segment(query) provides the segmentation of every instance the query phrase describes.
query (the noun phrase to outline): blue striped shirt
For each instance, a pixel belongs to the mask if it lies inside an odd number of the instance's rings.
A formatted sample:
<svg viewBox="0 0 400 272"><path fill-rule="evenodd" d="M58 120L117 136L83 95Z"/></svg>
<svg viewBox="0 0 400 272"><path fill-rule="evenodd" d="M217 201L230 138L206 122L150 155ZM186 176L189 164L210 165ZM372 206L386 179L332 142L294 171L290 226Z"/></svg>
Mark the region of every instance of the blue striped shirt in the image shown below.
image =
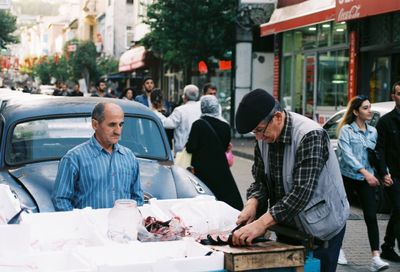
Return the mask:
<svg viewBox="0 0 400 272"><path fill-rule="evenodd" d="M143 205L144 200L140 181L139 166L137 159L131 150L123 146L116 144L111 154L104 150L102 146L98 143L93 135L89 140L77 146L69 151L61 160L59 166L52 198L56 211L66 211L75 208L83 208L87 207L98 208L112 208L116 199L132 199L136 200L138 205Z"/></svg>

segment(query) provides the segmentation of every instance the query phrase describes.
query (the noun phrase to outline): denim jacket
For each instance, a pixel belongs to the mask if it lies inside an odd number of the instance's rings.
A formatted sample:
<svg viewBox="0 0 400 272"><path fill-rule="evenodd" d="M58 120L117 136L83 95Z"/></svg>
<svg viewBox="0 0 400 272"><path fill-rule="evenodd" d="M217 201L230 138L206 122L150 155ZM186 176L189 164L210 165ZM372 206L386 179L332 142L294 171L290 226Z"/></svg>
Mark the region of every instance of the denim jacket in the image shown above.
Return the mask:
<svg viewBox="0 0 400 272"><path fill-rule="evenodd" d="M359 180L364 180L364 176L358 172L361 168L365 168L369 173L375 173L368 160L367 148L375 149L375 147L377 140L377 133L376 128L366 124L366 132L362 131L354 121L353 123L344 125L341 130L339 135L338 142L339 163L342 174L343 175L352 179Z"/></svg>

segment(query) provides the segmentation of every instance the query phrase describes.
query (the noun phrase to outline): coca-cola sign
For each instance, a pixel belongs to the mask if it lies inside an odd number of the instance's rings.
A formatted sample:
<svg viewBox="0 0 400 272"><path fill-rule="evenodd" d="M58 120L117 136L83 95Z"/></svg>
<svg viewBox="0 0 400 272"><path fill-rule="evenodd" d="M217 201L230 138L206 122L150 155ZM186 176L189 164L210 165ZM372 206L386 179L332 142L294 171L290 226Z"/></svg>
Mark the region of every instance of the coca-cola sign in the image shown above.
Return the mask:
<svg viewBox="0 0 400 272"><path fill-rule="evenodd" d="M400 0L386 0L382 1L370 0L336 0L336 21L340 22L341 21L346 21L360 18L400 10Z"/></svg>
<svg viewBox="0 0 400 272"><path fill-rule="evenodd" d="M344 9L346 8L341 8L337 16L337 21L345 21L355 19L360 17L360 11L361 5L354 5L348 10Z"/></svg>

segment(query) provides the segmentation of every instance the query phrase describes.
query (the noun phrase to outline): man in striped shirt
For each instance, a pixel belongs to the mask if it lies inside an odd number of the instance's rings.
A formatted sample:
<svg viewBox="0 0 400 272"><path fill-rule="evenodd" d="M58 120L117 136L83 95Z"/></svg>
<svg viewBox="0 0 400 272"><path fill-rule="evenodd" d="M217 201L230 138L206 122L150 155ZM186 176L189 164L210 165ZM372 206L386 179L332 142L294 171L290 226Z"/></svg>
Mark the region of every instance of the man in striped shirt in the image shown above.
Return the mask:
<svg viewBox="0 0 400 272"><path fill-rule="evenodd" d="M124 122L124 113L119 105L112 103L98 103L94 108L92 114L92 126L95 132L93 136L87 141L71 149L61 160L59 166L52 198L54 206L57 211L67 211L76 208L83 208L87 207L98 208L109 208L113 206L116 199L132 199L136 200L138 205L142 205L144 200L142 188L141 187L138 162L135 156L131 150L118 144L121 135Z"/></svg>

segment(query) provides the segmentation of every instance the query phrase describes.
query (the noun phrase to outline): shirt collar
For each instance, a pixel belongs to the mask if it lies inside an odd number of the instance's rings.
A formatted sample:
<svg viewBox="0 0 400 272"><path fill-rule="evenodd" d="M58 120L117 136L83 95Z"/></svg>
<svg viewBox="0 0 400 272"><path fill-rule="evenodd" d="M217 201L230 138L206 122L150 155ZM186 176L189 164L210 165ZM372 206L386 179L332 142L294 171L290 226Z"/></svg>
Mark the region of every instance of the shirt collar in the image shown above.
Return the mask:
<svg viewBox="0 0 400 272"><path fill-rule="evenodd" d="M95 156L96 155L98 155L104 150L106 152L105 150L97 140L95 137L94 133L90 140L92 146L96 152ZM118 143L113 146L113 151L119 152L120 153L124 155L126 154L125 149L124 151Z"/></svg>
<svg viewBox="0 0 400 272"><path fill-rule="evenodd" d="M285 117L286 115L284 126L281 134L277 140L277 142L286 144L290 144L292 140L292 136L293 120L291 115L285 110L284 109Z"/></svg>
<svg viewBox="0 0 400 272"><path fill-rule="evenodd" d="M355 121L353 121L350 125L354 131L360 132L364 133L359 127ZM373 132L372 131L372 127L368 124L366 122L366 131L369 133Z"/></svg>

